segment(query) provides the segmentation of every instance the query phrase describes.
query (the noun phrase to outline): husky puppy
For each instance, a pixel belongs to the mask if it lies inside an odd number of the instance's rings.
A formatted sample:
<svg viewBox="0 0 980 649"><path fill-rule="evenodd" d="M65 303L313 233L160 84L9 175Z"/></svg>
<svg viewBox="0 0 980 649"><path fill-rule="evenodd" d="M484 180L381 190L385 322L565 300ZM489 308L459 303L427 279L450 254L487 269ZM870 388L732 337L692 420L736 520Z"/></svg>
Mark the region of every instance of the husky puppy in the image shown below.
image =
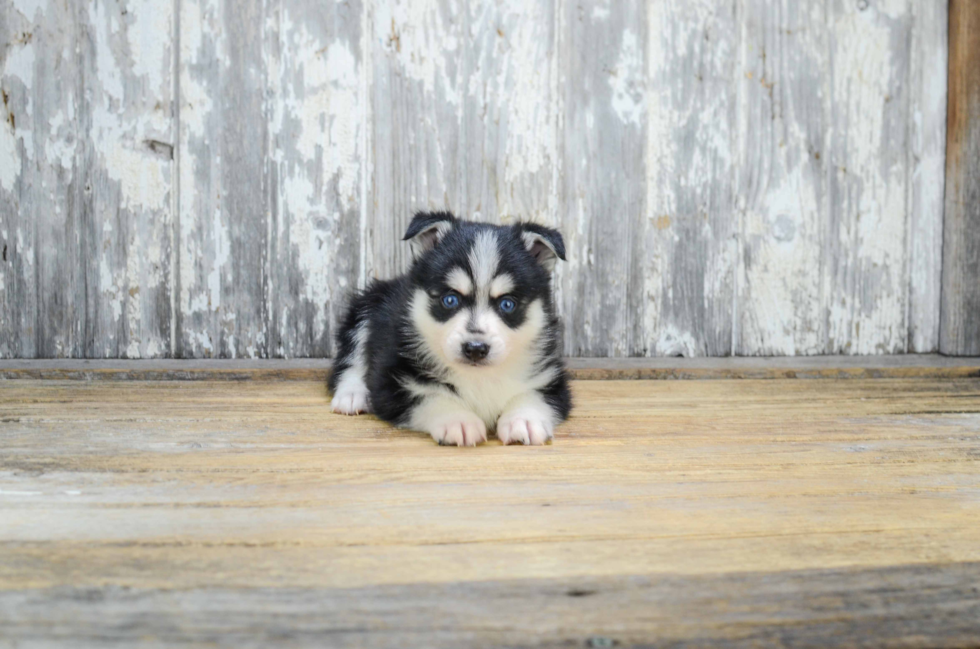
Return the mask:
<svg viewBox="0 0 980 649"><path fill-rule="evenodd" d="M569 415L571 399L560 347L560 327L551 296L551 274L557 259L565 259L564 242L558 231L530 223L504 226L462 221L445 212L416 214L405 235L415 258L408 273L395 279L375 282L354 297L338 332L338 354L329 383L333 412L351 415L370 412L393 424L429 433L440 445L474 446L487 440L487 431L494 428L501 443L543 444L552 438L555 427Z"/></svg>

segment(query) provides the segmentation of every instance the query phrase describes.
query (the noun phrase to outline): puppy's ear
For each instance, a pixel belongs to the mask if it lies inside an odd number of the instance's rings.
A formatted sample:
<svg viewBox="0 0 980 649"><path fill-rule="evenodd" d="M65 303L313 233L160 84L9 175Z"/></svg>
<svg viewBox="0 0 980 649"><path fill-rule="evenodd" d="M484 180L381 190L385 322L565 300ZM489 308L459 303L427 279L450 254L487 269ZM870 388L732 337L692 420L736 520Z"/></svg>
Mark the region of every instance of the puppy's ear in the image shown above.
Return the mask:
<svg viewBox="0 0 980 649"><path fill-rule="evenodd" d="M558 259L565 260L565 248L562 235L556 230L532 223L523 223L516 226L529 253L549 272L553 270Z"/></svg>
<svg viewBox="0 0 980 649"><path fill-rule="evenodd" d="M414 259L435 247L456 224L456 218L449 212L435 212L431 213L421 212L415 215L402 240L409 240Z"/></svg>

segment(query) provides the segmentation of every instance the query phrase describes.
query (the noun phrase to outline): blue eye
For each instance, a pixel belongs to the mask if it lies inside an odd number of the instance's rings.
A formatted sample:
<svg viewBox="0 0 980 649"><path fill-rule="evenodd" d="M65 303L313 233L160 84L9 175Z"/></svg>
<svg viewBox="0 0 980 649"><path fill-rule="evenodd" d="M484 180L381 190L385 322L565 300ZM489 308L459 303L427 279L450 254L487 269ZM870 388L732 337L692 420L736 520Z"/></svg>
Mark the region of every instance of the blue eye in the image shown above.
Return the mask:
<svg viewBox="0 0 980 649"><path fill-rule="evenodd" d="M453 309L457 307L459 303L459 299L457 295L451 293L442 297L442 305L447 309Z"/></svg>
<svg viewBox="0 0 980 649"><path fill-rule="evenodd" d="M516 307L516 303L513 299L505 297L500 300L498 304L499 309L505 313L510 313L514 311Z"/></svg>

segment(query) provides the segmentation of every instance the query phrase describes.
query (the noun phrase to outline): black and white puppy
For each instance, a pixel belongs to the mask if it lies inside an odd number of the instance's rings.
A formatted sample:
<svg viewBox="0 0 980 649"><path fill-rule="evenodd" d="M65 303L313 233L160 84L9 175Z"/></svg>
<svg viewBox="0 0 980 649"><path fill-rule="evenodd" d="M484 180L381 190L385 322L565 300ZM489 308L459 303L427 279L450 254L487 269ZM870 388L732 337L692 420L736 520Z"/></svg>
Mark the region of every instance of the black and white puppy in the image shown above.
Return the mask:
<svg viewBox="0 0 980 649"><path fill-rule="evenodd" d="M415 216L404 237L412 247L414 261L407 274L392 280L375 282L354 297L337 336L339 352L329 384L334 412L351 415L370 411L388 422L429 433L438 444L472 446L486 441L488 429L494 429L501 443L543 444L553 437L554 428L570 414L571 399L560 347L560 327L551 296L551 274L557 259L565 259L564 241L557 231L533 223L502 226L458 220L448 213L422 213Z"/></svg>

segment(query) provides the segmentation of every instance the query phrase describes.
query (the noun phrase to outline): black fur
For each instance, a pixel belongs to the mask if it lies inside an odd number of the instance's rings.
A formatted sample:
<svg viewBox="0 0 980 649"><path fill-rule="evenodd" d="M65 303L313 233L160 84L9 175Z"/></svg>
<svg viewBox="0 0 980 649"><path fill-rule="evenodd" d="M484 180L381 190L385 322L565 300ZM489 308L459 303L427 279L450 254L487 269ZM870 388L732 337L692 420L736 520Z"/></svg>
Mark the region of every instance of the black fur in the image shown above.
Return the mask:
<svg viewBox="0 0 980 649"><path fill-rule="evenodd" d="M406 378L423 385L437 385L457 394L451 373L420 351L420 338L410 316L412 295L421 287L429 296L429 312L436 321L444 321L451 316L440 301L449 289L444 282L449 271L456 266L470 270L468 256L478 233L490 229L496 233L499 268L513 276L514 288L511 292L518 304L513 313L497 313L508 327L515 329L525 323L528 305L537 299L543 306L546 323L532 351L537 372L552 370L554 379L538 392L554 413L556 422L566 419L572 406L566 373L561 355L561 325L556 315L551 290L551 273L529 253L523 234L530 231L546 240L559 258L565 259L564 241L558 231L535 224L500 226L456 220L449 212L416 214L404 238L428 237L408 273L392 280L376 281L353 297L337 336L338 354L329 382L330 392L335 393L343 375L356 362L357 338L361 325L367 324L368 336L364 346L362 364L372 412L382 419L398 425L408 425L413 410L422 400L403 388ZM460 300L473 300L460 294ZM493 366L484 371L494 372Z"/></svg>

